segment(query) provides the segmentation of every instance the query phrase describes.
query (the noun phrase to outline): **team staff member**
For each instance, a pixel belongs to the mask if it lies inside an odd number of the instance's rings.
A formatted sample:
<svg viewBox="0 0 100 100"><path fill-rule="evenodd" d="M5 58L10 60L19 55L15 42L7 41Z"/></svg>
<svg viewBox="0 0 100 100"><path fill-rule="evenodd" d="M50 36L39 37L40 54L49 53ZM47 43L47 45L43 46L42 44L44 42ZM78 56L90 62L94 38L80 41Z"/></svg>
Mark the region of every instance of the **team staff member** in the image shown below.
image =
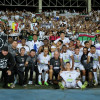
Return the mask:
<svg viewBox="0 0 100 100"><path fill-rule="evenodd" d="M9 52L11 53L15 60L15 56L18 55L19 52L18 51L17 46L18 44L16 40L14 40L11 45L11 46L8 47Z"/></svg>
<svg viewBox="0 0 100 100"><path fill-rule="evenodd" d="M11 84L9 84L13 82L13 76L12 78L13 73L12 75L13 71L13 68L15 64L13 57L11 54L11 53L8 52L8 48L9 47L5 46L1 49L3 50L0 52L0 69L2 72L2 74L4 78L4 87L8 87L12 88Z"/></svg>
<svg viewBox="0 0 100 100"><path fill-rule="evenodd" d="M27 55L25 55L25 48L23 46L20 50L20 54L16 56L15 57L16 63L17 73L19 77L19 85L21 85L21 87L24 83L24 74L25 68L25 64L27 57Z"/></svg>
<svg viewBox="0 0 100 100"><path fill-rule="evenodd" d="M50 59L50 63L49 76L50 80L49 78L50 82L51 83L52 83L53 77L54 74L56 80L59 80L59 73L62 67L61 64L59 56L59 52L57 51L54 52L54 57Z"/></svg>
<svg viewBox="0 0 100 100"><path fill-rule="evenodd" d="M15 60L15 56L19 54L17 47L18 44L16 40L14 40L11 45L12 46L8 46L8 50L12 55L14 60ZM15 65L14 67L14 80L15 78L14 84L18 83L17 82L17 69Z"/></svg>
<svg viewBox="0 0 100 100"><path fill-rule="evenodd" d="M33 71L37 72L36 73L36 84L38 84L38 74L37 61L37 57L36 52L33 48L30 52L30 56L28 56L28 57L25 64L26 65L25 72L25 78L26 84L28 79L28 73L30 69L30 76L28 84L33 84Z"/></svg>

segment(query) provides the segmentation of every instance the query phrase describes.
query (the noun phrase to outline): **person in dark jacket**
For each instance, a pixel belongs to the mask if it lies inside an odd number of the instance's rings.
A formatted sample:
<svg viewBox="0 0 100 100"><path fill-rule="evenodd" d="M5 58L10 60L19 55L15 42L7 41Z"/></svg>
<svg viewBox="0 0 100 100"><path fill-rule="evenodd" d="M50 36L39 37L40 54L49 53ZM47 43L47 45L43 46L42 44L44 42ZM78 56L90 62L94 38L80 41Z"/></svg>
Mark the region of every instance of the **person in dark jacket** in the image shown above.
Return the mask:
<svg viewBox="0 0 100 100"><path fill-rule="evenodd" d="M25 64L27 57L27 55L25 55L25 48L23 46L20 50L20 54L15 56L16 64L17 72L19 79L19 85L23 86L22 85L24 84L24 78Z"/></svg>
<svg viewBox="0 0 100 100"><path fill-rule="evenodd" d="M8 87L13 88L11 83L13 82L13 76L12 78L13 73L13 69L15 64L15 62L11 53L8 52L8 48L9 47L5 46L1 49L3 50L0 52L0 69L2 72L3 77L4 79L4 83L3 87Z"/></svg>

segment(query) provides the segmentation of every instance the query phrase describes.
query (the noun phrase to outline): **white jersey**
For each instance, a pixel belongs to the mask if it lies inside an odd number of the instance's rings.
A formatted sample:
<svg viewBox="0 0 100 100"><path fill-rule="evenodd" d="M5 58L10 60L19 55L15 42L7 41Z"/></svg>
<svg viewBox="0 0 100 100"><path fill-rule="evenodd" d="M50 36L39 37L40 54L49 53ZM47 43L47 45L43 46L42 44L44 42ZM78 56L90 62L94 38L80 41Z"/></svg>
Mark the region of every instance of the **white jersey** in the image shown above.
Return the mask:
<svg viewBox="0 0 100 100"><path fill-rule="evenodd" d="M48 55L45 57L44 58L44 53L42 53L38 55L38 59L40 62L40 63L44 64L48 64L48 63L50 60L50 55Z"/></svg>
<svg viewBox="0 0 100 100"><path fill-rule="evenodd" d="M75 70L71 71L62 71L60 74L60 75L66 83L70 83L75 82L78 77L80 76L80 72L78 72Z"/></svg>
<svg viewBox="0 0 100 100"><path fill-rule="evenodd" d="M73 56L72 52L68 50L67 49L66 53L60 53L60 58L63 59L64 63L68 62L72 59L69 57Z"/></svg>
<svg viewBox="0 0 100 100"><path fill-rule="evenodd" d="M39 47L43 45L43 42L37 40L35 43L32 39L32 41L28 41L26 44L29 46L30 50L33 49L34 49L34 45L36 44L37 50L38 52Z"/></svg>
<svg viewBox="0 0 100 100"><path fill-rule="evenodd" d="M74 63L81 63L82 52L81 54L80 52L77 56L74 52Z"/></svg>
<svg viewBox="0 0 100 100"><path fill-rule="evenodd" d="M23 46L22 47L22 44L18 44L17 47L19 50L20 53L20 49L23 47L25 48L25 53L26 55L29 51L30 53L29 47L27 45Z"/></svg>
<svg viewBox="0 0 100 100"><path fill-rule="evenodd" d="M69 38L66 38L65 36L64 40L62 40L63 42L63 44L69 43L70 42ZM61 38L59 38L53 42L56 44L57 44L58 41L61 40Z"/></svg>
<svg viewBox="0 0 100 100"><path fill-rule="evenodd" d="M97 62L98 60L99 55L100 57L100 53L97 51L93 54L89 52L88 56L91 57L93 57L93 62Z"/></svg>
<svg viewBox="0 0 100 100"><path fill-rule="evenodd" d="M96 43L98 44L95 44L96 50L99 51L100 51L100 43Z"/></svg>

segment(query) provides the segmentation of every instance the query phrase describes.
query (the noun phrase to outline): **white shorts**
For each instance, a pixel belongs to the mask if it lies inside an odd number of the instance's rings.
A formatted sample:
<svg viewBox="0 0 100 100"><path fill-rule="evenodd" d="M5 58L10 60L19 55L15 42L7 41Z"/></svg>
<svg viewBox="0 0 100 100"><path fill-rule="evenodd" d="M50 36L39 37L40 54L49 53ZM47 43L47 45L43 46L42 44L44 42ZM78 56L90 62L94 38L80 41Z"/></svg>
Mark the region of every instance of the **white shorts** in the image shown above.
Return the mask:
<svg viewBox="0 0 100 100"><path fill-rule="evenodd" d="M100 68L100 66L99 61L95 61L94 63L93 61L93 69L95 69Z"/></svg>
<svg viewBox="0 0 100 100"><path fill-rule="evenodd" d="M38 67L39 73L42 73L43 69L45 71L48 71L49 70L48 65L42 64L38 64Z"/></svg>
<svg viewBox="0 0 100 100"><path fill-rule="evenodd" d="M74 70L77 66L80 70L85 70L84 66L80 63L74 63Z"/></svg>
<svg viewBox="0 0 100 100"><path fill-rule="evenodd" d="M72 82L65 82L67 83L62 82L63 86L69 88L76 88L77 84L76 86L76 81Z"/></svg>

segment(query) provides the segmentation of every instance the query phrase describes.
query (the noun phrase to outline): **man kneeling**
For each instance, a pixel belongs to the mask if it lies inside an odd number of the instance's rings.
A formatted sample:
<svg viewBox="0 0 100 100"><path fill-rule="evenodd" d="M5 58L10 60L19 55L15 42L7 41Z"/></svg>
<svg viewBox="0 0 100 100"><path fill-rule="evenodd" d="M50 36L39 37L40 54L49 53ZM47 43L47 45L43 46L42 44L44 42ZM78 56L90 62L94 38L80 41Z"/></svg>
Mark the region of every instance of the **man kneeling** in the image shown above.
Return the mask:
<svg viewBox="0 0 100 100"><path fill-rule="evenodd" d="M86 81L83 86L82 83L79 78L80 76L80 71L78 70L71 70L70 66L70 62L67 62L65 66L65 67L64 71L61 71L60 74L61 78L63 79L62 82L59 82L59 87L62 89L66 88L64 87L69 88L76 88L78 85L81 89L85 89L88 83Z"/></svg>

